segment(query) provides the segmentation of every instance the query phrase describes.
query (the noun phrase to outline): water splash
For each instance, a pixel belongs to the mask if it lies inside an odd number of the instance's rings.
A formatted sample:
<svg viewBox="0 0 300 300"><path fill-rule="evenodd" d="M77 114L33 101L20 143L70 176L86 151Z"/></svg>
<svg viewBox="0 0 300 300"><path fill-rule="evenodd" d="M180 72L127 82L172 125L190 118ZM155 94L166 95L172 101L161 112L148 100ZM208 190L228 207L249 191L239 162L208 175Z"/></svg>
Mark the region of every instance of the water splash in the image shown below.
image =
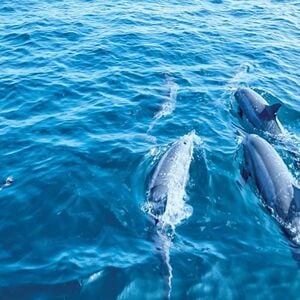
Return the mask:
<svg viewBox="0 0 300 300"><path fill-rule="evenodd" d="M296 135L289 132L287 132L284 139L285 141L284 145L286 150L291 156L292 157L295 170L294 171L296 176L299 177L300 175L300 154L299 150L300 146L300 141L299 136Z"/></svg>
<svg viewBox="0 0 300 300"><path fill-rule="evenodd" d="M166 75L165 80L165 84L168 90L168 94L166 98L165 97L165 102L162 104L161 109L157 112L152 121L147 132L151 131L152 129L158 121L161 118L169 115L174 111L176 106L177 92L179 88L179 87L175 82L173 78L168 75Z"/></svg>
<svg viewBox="0 0 300 300"><path fill-rule="evenodd" d="M283 155L285 159L285 160L290 161L292 162L290 167L292 170L295 176L300 176L300 155L299 150L300 144L300 140L299 136L285 129L282 134L276 136L272 135L269 133L263 133L266 137L266 139L271 141L280 146L285 153Z"/></svg>
<svg viewBox="0 0 300 300"><path fill-rule="evenodd" d="M270 210L271 214L271 215L280 225L289 235L290 240L298 247L300 246L300 234L298 224L299 220L295 220L297 221L295 223L293 219L289 220L285 220L279 216L277 212L271 207L264 203L263 204L266 208Z"/></svg>
<svg viewBox="0 0 300 300"><path fill-rule="evenodd" d="M83 287L85 287L95 281L99 279L103 273L103 271L99 271L95 273L94 273L91 275L86 279L84 279L80 281L80 285Z"/></svg>
<svg viewBox="0 0 300 300"><path fill-rule="evenodd" d="M8 176L4 183L0 186L0 191L6 187L10 186L14 181L14 180L13 176Z"/></svg>
<svg viewBox="0 0 300 300"><path fill-rule="evenodd" d="M158 251L162 259L162 263L164 264L162 270L163 270L163 274L164 294L164 299L170 299L172 288L173 269L171 263L170 254L170 250L172 246L172 240L175 233L175 231L169 228L171 230L166 231L166 228L164 228L163 231L159 230L157 231L158 237L157 241L156 242L156 248Z"/></svg>
<svg viewBox="0 0 300 300"><path fill-rule="evenodd" d="M227 85L227 89L231 91L234 91L241 83L242 82L247 82L248 80L249 73L250 73L254 66L250 63L246 62L242 64L241 64L236 70L234 75L233 76L229 81Z"/></svg>

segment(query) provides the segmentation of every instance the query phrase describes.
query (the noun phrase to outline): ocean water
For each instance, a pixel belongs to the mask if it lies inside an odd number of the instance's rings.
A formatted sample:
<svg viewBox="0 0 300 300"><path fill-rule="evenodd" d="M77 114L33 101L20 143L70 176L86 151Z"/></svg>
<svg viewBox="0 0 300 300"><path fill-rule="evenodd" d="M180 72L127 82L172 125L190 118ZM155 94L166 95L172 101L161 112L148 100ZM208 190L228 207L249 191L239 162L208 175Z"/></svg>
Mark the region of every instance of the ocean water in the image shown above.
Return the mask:
<svg viewBox="0 0 300 300"><path fill-rule="evenodd" d="M150 236L153 229L143 208L146 198L149 178L155 164L170 144L194 129L199 142L195 146L184 199L193 211L176 226L174 236L168 240L169 261L172 271L170 299L297 299L300 291L300 275L298 263L292 257L288 240L278 224L262 204L251 183L242 188L238 184L241 159L239 144L244 134L252 131L240 122L235 113L236 105L232 94L238 86L250 86L272 103L279 102L283 104L278 116L286 129L284 143L273 143L295 177L299 179L299 172L289 151L291 146L296 155L299 148L300 120L299 68L300 2L272 0L237 1L229 0L148 1L27 0L2 0L0 4L0 157L1 167L0 178L4 183L10 175L15 180L0 191L0 299L162 299L164 290L161 261Z"/></svg>

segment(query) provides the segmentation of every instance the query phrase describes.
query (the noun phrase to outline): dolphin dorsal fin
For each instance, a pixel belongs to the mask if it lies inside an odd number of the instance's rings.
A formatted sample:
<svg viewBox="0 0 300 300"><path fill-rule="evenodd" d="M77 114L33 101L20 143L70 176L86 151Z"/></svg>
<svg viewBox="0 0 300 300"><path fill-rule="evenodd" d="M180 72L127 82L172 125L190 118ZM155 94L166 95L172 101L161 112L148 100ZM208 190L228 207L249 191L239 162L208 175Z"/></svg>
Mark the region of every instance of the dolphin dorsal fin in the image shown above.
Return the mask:
<svg viewBox="0 0 300 300"><path fill-rule="evenodd" d="M300 188L294 185L293 186L293 192L294 190L293 200L291 202L288 214L288 218L290 219L300 214Z"/></svg>
<svg viewBox="0 0 300 300"><path fill-rule="evenodd" d="M294 200L298 203L299 209L300 207L300 187L294 185L293 187L294 191L294 198L293 196Z"/></svg>
<svg viewBox="0 0 300 300"><path fill-rule="evenodd" d="M266 105L264 109L260 114L262 118L268 121L274 119L278 111L281 106L281 104L280 103L276 103L272 105Z"/></svg>

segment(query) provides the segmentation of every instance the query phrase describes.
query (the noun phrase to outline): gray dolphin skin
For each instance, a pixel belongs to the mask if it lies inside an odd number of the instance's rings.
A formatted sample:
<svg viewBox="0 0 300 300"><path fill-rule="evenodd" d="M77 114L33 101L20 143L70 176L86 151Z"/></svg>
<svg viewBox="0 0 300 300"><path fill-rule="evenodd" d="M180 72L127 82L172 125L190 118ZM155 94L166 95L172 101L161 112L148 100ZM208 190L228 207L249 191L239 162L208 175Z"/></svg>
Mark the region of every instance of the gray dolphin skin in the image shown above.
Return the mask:
<svg viewBox="0 0 300 300"><path fill-rule="evenodd" d="M248 176L252 177L257 188L265 203L269 208L273 209L283 222L285 230L290 237L295 238L298 245L299 245L298 240L300 237L300 190L298 186L296 186L296 181L290 173L287 167L279 155L269 143L257 135L253 134L249 134L243 141L244 159L244 164L242 172L243 177L247 182Z"/></svg>
<svg viewBox="0 0 300 300"><path fill-rule="evenodd" d="M281 105L280 103L269 105L264 98L250 88L241 87L237 89L237 90L234 94L235 99L236 99L239 106L239 114L241 118L245 116L252 125L256 128L263 131L276 135L283 133L283 126L279 121L276 115Z"/></svg>
<svg viewBox="0 0 300 300"><path fill-rule="evenodd" d="M173 213L176 214L173 210L178 208L180 210L184 197L185 189L188 179L188 175L193 153L193 147L195 134L194 130L182 137L171 145L169 149L163 154L156 166L150 180L148 188L148 194L149 214L155 222L155 230L152 237L158 254L161 259L162 265L161 274L163 279L164 289L163 299L170 299L172 286L171 282L172 276L172 267L170 263L170 257L169 250L171 243L167 234L166 236L164 231L160 232L159 225L162 225L162 230L165 225L176 225L176 222L172 224L173 219L168 219ZM168 217L163 220L166 215Z"/></svg>
<svg viewBox="0 0 300 300"><path fill-rule="evenodd" d="M189 169L192 157L193 149L193 143L195 132L193 131L188 134L181 137L178 141L174 142L168 150L164 154L159 161L154 171L149 184L148 191L149 191L148 198L148 202L151 203L151 209L150 213L155 219L157 223L159 217L163 215L166 209L168 199L176 189L179 193L183 193L187 182Z"/></svg>

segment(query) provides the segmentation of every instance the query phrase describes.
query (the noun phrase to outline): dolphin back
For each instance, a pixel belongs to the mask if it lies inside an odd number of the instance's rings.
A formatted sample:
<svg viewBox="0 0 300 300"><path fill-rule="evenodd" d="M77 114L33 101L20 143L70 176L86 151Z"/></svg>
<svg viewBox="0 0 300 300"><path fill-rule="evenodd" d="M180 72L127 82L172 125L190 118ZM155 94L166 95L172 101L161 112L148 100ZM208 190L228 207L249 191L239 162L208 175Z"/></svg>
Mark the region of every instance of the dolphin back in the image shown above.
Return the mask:
<svg viewBox="0 0 300 300"><path fill-rule="evenodd" d="M247 176L253 177L255 183L264 201L267 205L274 212L277 219L291 242L292 252L295 259L300 262L300 187L295 185L296 181L279 155L273 147L268 142L256 135L252 134L246 137L244 141L244 152L245 164Z"/></svg>
<svg viewBox="0 0 300 300"><path fill-rule="evenodd" d="M246 137L244 144L244 151L245 163L248 173L253 179L263 199L267 206L275 210L276 214L284 220L287 218L292 201L294 197L293 186L294 180L287 167L277 152L267 141L256 135L251 134Z"/></svg>
<svg viewBox="0 0 300 300"><path fill-rule="evenodd" d="M235 99L236 99L239 106L239 114L241 117L245 115L248 121L255 127L260 130L268 132L272 134L279 134L283 132L283 128L277 117L277 113L282 104L277 103L270 105L268 103L264 98L250 88L238 88L234 95Z"/></svg>
<svg viewBox="0 0 300 300"><path fill-rule="evenodd" d="M174 189L179 187L180 190L184 190L186 183L193 150L193 137L191 133L184 136L172 144L171 146L163 155L156 166L150 181L148 188L148 201L150 204L150 214L156 218L164 214L168 202L168 198L173 194Z"/></svg>

